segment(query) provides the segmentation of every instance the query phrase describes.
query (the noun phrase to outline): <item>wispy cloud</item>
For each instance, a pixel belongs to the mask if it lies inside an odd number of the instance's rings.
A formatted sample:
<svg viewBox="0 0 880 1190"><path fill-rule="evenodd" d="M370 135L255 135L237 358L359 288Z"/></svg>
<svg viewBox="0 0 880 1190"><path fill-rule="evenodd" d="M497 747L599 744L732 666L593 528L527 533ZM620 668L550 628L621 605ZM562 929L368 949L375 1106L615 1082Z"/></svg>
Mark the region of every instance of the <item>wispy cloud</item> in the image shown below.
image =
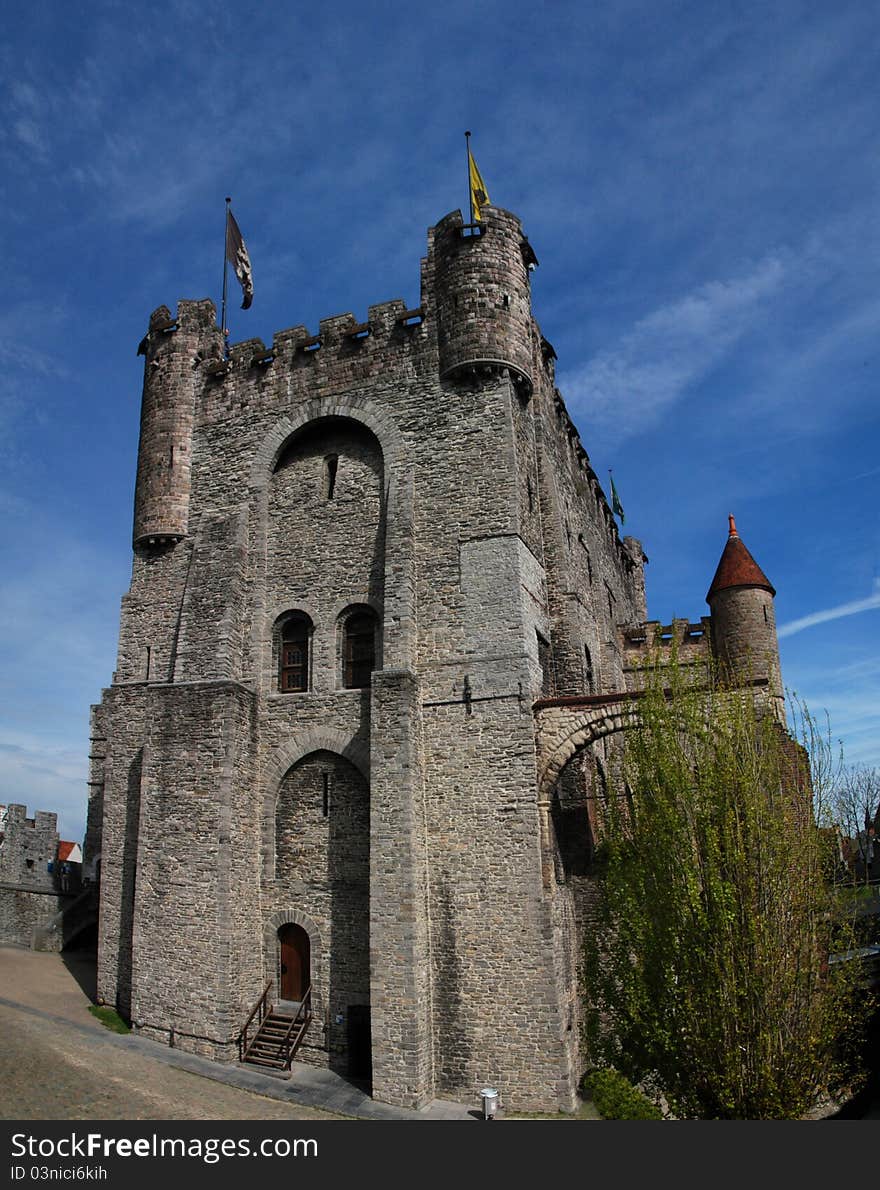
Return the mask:
<svg viewBox="0 0 880 1190"><path fill-rule="evenodd" d="M742 277L708 282L675 302L660 307L641 320L611 348L596 355L585 367L560 378L574 408L589 408L591 425L614 426L618 438L657 423L663 413L720 361L755 323L762 310L786 282L786 266L778 256L769 256Z"/></svg>
<svg viewBox="0 0 880 1190"><path fill-rule="evenodd" d="M19 802L26 805L31 816L38 810L50 810L58 813L60 831L63 837L81 840L84 834L87 772L87 760L83 748L52 733L15 733L0 728L0 798L4 803Z"/></svg>
<svg viewBox="0 0 880 1190"><path fill-rule="evenodd" d="M880 579L875 579L873 593L865 599L853 601L834 607L817 611L778 627L778 637L787 637L819 624L858 614L862 612L880 608Z"/></svg>

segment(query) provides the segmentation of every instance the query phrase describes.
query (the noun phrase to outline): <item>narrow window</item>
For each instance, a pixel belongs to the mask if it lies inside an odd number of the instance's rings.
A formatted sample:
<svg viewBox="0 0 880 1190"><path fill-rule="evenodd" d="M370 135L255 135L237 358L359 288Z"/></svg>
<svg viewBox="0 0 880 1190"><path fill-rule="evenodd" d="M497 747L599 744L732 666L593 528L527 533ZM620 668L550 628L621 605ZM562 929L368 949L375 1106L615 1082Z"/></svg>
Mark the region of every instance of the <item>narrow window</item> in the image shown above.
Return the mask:
<svg viewBox="0 0 880 1190"><path fill-rule="evenodd" d="M282 626L280 645L280 679L279 684L281 692L302 692L308 690L308 663L310 623L306 616L291 616Z"/></svg>
<svg viewBox="0 0 880 1190"><path fill-rule="evenodd" d="M591 694L595 692L595 684L593 664L589 647L585 645L585 679L587 692Z"/></svg>
<svg viewBox="0 0 880 1190"><path fill-rule="evenodd" d="M541 634L536 632L538 651L538 660L541 671L541 691L542 697L551 697L555 694L554 687L550 644Z"/></svg>
<svg viewBox="0 0 880 1190"><path fill-rule="evenodd" d="M333 499L335 490L338 467L338 455L333 454L325 457L324 462L324 481L325 497L328 501Z"/></svg>
<svg viewBox="0 0 880 1190"><path fill-rule="evenodd" d="M327 771L322 774L323 780L323 817L329 817L330 790L330 775Z"/></svg>
<svg viewBox="0 0 880 1190"><path fill-rule="evenodd" d="M581 532L578 536L578 541L584 552L586 559L588 574L588 580L591 586L592 585L593 579L593 574L590 553L585 541L584 535Z"/></svg>
<svg viewBox="0 0 880 1190"><path fill-rule="evenodd" d="M530 512L533 511L533 491L531 478L527 476L527 487L528 507Z"/></svg>
<svg viewBox="0 0 880 1190"><path fill-rule="evenodd" d="M343 650L344 686L348 688L360 688L369 687L371 680L371 674L375 666L375 618L371 612L356 612L347 619L344 627Z"/></svg>
<svg viewBox="0 0 880 1190"><path fill-rule="evenodd" d="M768 614L767 607L765 604L763 607L763 612L765 623L769 623L769 619Z"/></svg>

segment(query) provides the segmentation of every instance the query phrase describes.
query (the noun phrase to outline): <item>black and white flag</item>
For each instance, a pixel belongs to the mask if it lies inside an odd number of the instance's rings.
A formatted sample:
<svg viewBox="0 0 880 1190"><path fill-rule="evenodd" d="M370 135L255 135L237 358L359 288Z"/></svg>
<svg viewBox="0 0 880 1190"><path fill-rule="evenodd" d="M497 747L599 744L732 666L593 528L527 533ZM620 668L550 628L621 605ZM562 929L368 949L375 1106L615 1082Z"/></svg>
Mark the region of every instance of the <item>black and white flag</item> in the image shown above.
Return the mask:
<svg viewBox="0 0 880 1190"><path fill-rule="evenodd" d="M253 283L250 259L239 228L231 210L227 209L226 242L226 258L232 265L242 288L243 296L242 309L247 309L251 306L253 298Z"/></svg>

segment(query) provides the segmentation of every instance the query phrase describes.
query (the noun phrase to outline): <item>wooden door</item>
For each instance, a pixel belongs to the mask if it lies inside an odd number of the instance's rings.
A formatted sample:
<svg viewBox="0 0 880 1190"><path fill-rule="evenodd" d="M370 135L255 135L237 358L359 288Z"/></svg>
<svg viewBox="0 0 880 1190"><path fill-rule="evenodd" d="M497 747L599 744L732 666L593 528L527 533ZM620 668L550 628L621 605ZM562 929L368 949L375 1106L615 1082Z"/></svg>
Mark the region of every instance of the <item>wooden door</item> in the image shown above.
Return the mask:
<svg viewBox="0 0 880 1190"><path fill-rule="evenodd" d="M310 983L310 947L308 934L302 927L294 924L288 924L279 929L280 971L280 999L300 1002Z"/></svg>

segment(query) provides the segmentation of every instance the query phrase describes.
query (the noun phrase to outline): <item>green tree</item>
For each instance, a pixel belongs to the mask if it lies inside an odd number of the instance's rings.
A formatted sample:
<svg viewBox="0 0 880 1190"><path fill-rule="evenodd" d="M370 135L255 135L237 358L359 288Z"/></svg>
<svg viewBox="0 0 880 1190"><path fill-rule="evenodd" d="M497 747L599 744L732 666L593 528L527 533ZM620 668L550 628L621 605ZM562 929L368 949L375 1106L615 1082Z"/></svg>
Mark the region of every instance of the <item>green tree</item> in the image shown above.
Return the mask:
<svg viewBox="0 0 880 1190"><path fill-rule="evenodd" d="M856 1020L852 964L827 964L829 954L846 946L825 881L827 835L818 829L812 797L822 798L828 756L808 715L800 718L801 731L817 752L818 788L812 787L807 753L761 705L754 689L728 690L709 671L698 685L675 663L648 674L648 685L612 770L602 811L602 840L596 857L601 921L588 948L588 1041L593 1058L618 1068L635 1082L650 1074L660 1081L677 1114L693 1118L794 1118L803 1115L842 1075L847 1053L846 1039Z"/></svg>

